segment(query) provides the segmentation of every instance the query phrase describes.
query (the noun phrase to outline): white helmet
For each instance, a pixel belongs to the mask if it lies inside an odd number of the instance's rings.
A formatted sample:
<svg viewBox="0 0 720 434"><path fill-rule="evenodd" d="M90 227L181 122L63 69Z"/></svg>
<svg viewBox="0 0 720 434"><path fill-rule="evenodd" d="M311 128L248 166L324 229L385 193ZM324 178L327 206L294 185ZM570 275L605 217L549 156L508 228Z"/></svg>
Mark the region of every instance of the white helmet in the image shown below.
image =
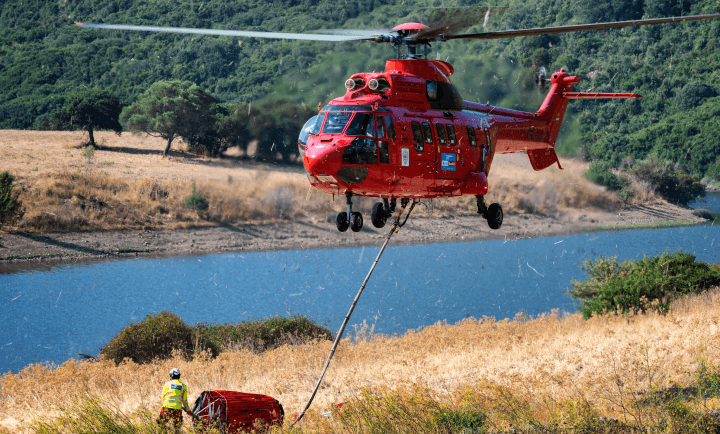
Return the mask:
<svg viewBox="0 0 720 434"><path fill-rule="evenodd" d="M172 368L170 372L170 377L174 379L175 378L179 378L180 376L180 370L177 368Z"/></svg>

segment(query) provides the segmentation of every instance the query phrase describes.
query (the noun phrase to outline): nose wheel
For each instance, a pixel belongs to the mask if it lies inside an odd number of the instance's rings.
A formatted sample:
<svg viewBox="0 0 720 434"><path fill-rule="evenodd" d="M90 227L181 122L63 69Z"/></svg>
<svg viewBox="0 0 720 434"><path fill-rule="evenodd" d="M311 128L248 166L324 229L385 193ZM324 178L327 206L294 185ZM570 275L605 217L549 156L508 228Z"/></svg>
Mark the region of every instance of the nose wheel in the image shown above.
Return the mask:
<svg viewBox="0 0 720 434"><path fill-rule="evenodd" d="M336 223L337 229L341 232L346 232L350 228L354 232L359 232L363 226L363 218L361 213L352 211L352 193L347 193L346 195L347 211L339 213L336 218Z"/></svg>

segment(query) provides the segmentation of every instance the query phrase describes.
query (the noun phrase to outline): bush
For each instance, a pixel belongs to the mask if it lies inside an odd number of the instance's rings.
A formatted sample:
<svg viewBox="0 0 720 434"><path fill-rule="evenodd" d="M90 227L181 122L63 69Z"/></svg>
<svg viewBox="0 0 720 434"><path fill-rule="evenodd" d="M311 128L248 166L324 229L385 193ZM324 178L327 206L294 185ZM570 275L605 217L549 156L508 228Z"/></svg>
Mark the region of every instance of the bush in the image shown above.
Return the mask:
<svg viewBox="0 0 720 434"><path fill-rule="evenodd" d="M100 349L100 353L103 357L112 360L119 364L127 357L137 363L148 363L155 359L166 359L171 357L174 350L179 350L188 357L193 348L193 335L191 327L185 324L181 318L167 310L156 314L148 314L145 319L135 324L130 324L122 330Z"/></svg>
<svg viewBox="0 0 720 434"><path fill-rule="evenodd" d="M434 425L442 432L470 432L477 433L486 432L487 428L488 417L485 411L468 408L461 410L449 408L442 408L433 416Z"/></svg>
<svg viewBox="0 0 720 434"><path fill-rule="evenodd" d="M596 261L586 260L581 268L590 274L591 278L585 282L572 281L573 289L569 291L571 296L581 301L580 310L586 319L595 314L618 312L624 313L645 311L649 309L654 309L665 313L670 307L672 301L690 293L699 293L720 284L720 273L702 262L695 262L695 255L679 251L671 255L666 252L661 255L653 257L646 257L638 261L628 261L618 264L616 257L609 260L602 256Z"/></svg>
<svg viewBox="0 0 720 434"><path fill-rule="evenodd" d="M627 180L612 173L610 163L603 161L592 161L588 169L585 173L585 177L592 182L605 187L612 191L619 191L627 184Z"/></svg>
<svg viewBox="0 0 720 434"><path fill-rule="evenodd" d="M192 192L190 196L185 200L185 206L188 208L195 209L196 211L200 210L204 210L208 209L209 205L208 200L203 196L195 191L195 184L192 187Z"/></svg>
<svg viewBox="0 0 720 434"><path fill-rule="evenodd" d="M0 229L3 225L11 223L22 217L23 213L22 204L18 199L20 192L18 191L13 191L14 187L14 176L4 170L0 175Z"/></svg>
<svg viewBox="0 0 720 434"><path fill-rule="evenodd" d="M650 159L636 165L633 171L639 179L648 182L661 197L670 202L686 206L689 203L705 196L706 190L700 180L685 173L681 170L676 170L674 166L671 162L654 159Z"/></svg>
<svg viewBox="0 0 720 434"><path fill-rule="evenodd" d="M272 317L265 319L256 319L238 324L196 324L195 329L197 335L202 341L220 348L247 348L257 352L267 350L287 344L303 344L316 339L322 339L333 340L333 336L329 329L318 324L304 316L297 314L291 317Z"/></svg>

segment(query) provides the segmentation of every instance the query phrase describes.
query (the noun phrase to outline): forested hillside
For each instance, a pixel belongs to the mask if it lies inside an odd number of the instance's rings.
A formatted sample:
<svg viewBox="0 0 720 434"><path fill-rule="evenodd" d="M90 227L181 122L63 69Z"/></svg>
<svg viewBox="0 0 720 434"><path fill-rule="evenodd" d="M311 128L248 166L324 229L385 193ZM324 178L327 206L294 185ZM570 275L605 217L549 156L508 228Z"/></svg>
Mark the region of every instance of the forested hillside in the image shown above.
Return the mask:
<svg viewBox="0 0 720 434"><path fill-rule="evenodd" d="M303 32L326 28L388 28L407 21L422 21L431 17L436 6L469 7L481 3L465 0L447 3L437 0L288 0L269 2L258 0L4 0L0 10L0 128L28 129L38 126L38 118L63 104L68 93L86 88L107 89L129 105L156 81L176 79L194 82L221 102L258 102L264 98L281 97L313 107L343 93L343 81L354 72L383 69L384 60L394 55L392 47L367 42L331 43L146 33L78 28L76 22L113 23L270 31ZM562 67L583 78L576 90L638 92L644 98L630 101L573 101L558 147L564 155L583 153L588 159L605 160L617 167L623 162L654 155L677 162L692 174L720 180L720 124L716 121L720 103L720 20L492 41L456 41L433 45L442 60L449 60L457 70L453 78L465 98L534 112L544 97L531 86L532 71L543 65L551 72ZM720 0L600 0L589 3L571 0L493 0L493 5L510 7L490 18L486 30L510 29L720 12Z"/></svg>

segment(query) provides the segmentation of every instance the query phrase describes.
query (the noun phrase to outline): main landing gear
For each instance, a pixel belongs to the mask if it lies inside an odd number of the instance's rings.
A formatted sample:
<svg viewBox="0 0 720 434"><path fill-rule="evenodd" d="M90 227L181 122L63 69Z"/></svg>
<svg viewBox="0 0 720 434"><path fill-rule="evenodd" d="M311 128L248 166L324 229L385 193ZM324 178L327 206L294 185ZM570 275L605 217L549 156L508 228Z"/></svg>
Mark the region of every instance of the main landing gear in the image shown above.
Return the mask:
<svg viewBox="0 0 720 434"><path fill-rule="evenodd" d="M347 211L338 214L336 220L336 226L339 231L344 232L349 228L354 232L359 232L363 226L363 218L361 213L352 211L352 193L346 193ZM379 228L384 227L388 219L396 209L396 198L391 199L383 198L383 202L378 202L373 205L371 213L371 220L374 227ZM402 199L402 205L405 206L409 203L409 199Z"/></svg>
<svg viewBox="0 0 720 434"><path fill-rule="evenodd" d="M488 224L491 229L498 229L501 227L503 220L503 212L502 208L498 203L494 203L487 207L484 200L484 196L480 195L476 195L477 204L478 212L481 216L487 220Z"/></svg>
<svg viewBox="0 0 720 434"><path fill-rule="evenodd" d="M395 210L396 205L396 201L395 197L390 200L383 198L383 202L376 202L373 206L371 214L371 219L373 226L377 228L381 228L385 226L387 220L392 214ZM402 206L406 206L408 199L401 199L406 202Z"/></svg>

